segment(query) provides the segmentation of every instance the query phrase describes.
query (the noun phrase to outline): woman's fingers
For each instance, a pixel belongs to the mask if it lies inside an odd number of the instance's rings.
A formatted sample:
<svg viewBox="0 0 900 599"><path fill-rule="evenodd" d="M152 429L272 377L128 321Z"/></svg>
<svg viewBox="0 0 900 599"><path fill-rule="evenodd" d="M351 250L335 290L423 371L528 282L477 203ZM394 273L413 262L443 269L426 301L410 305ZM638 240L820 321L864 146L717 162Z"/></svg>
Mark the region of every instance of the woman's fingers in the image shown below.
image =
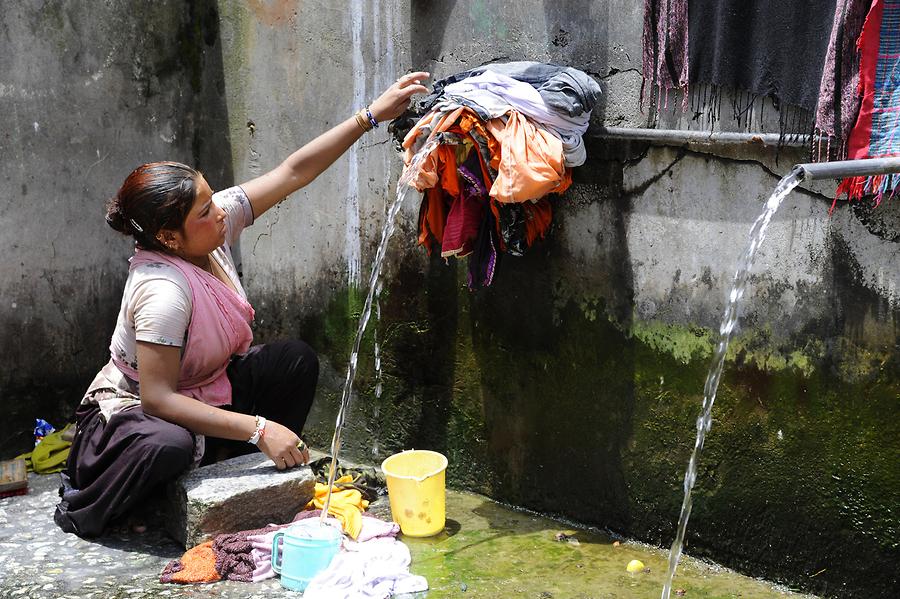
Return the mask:
<svg viewBox="0 0 900 599"><path fill-rule="evenodd" d="M421 71L417 72L409 73L398 78L397 83L399 87L403 88L413 83L419 84L423 79L427 79L430 75L428 72Z"/></svg>
<svg viewBox="0 0 900 599"><path fill-rule="evenodd" d="M410 85L401 89L403 93L403 97L407 100L413 95L421 93L427 93L427 89L424 85L418 84L413 84L415 85Z"/></svg>
<svg viewBox="0 0 900 599"><path fill-rule="evenodd" d="M294 463L294 465L303 465L303 456L300 450L296 446L291 448L290 452L291 456L291 459Z"/></svg>

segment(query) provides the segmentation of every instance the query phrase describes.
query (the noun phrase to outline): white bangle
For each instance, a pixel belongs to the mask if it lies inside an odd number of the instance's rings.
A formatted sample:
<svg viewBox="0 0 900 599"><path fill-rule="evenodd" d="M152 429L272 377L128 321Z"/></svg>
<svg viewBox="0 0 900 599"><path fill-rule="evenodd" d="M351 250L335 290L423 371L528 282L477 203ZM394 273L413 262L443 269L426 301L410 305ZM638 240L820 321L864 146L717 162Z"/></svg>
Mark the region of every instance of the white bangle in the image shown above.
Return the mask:
<svg viewBox="0 0 900 599"><path fill-rule="evenodd" d="M259 441L265 434L266 420L264 417L257 415L256 418L256 428L252 436L248 439L248 443L255 445L257 445Z"/></svg>

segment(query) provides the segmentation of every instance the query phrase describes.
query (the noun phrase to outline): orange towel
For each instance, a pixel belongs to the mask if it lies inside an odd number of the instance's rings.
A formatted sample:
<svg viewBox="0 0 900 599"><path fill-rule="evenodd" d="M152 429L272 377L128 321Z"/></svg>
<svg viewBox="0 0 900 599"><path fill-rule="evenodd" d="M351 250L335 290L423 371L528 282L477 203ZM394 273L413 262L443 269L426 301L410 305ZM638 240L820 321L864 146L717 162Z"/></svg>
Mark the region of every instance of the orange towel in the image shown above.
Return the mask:
<svg viewBox="0 0 900 599"><path fill-rule="evenodd" d="M161 582L172 582L185 584L196 583L207 583L219 581L221 578L215 568L216 560L215 553L212 547L214 541L209 541L191 548L178 561L182 568L176 572L172 573L168 565L161 578Z"/></svg>
<svg viewBox="0 0 900 599"><path fill-rule="evenodd" d="M564 164L564 158L561 139L542 128L536 126L528 119L516 111L509 111L505 124L501 118L491 120L487 122L487 130L499 141L501 146L497 177L490 190L490 196L500 202L522 202L539 199L550 193L560 193L572 183Z"/></svg>

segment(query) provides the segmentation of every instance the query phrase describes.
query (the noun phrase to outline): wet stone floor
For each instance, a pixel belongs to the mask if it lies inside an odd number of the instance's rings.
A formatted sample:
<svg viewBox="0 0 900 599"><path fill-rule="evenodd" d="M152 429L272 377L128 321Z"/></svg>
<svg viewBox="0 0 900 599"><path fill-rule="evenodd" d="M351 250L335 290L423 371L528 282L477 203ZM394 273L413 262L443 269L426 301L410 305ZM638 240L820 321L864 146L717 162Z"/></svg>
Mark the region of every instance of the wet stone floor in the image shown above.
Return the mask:
<svg viewBox="0 0 900 599"><path fill-rule="evenodd" d="M450 491L447 495L447 527L442 534L427 539L403 538L412 552L412 572L426 576L432 590L418 596L432 599L445 597L502 599L507 597L601 599L642 599L659 597L665 573L666 551L627 541L617 542L602 534L529 513L515 511L477 495ZM184 550L153 527L145 533L115 532L91 543L60 531L51 520L57 497L57 476L31 476L28 495L0 499L0 598L111 598L203 597L255 599L302 596L282 588L277 579L256 583L221 582L187 586L158 583L158 576L167 562L180 556ZM686 557L682 561L674 588L685 591L678 595L687 599L757 599L779 597L814 599ZM373 505L369 511L380 518L390 517L386 498ZM626 564L632 559L640 559L648 569L636 574L626 573Z"/></svg>

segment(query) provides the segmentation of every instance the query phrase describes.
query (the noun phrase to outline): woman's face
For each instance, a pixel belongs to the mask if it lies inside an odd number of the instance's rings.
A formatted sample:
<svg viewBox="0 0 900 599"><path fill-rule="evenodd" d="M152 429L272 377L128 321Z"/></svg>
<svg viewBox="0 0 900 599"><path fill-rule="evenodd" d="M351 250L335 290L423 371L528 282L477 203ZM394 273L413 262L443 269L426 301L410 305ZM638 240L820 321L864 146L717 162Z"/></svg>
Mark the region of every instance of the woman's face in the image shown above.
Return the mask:
<svg viewBox="0 0 900 599"><path fill-rule="evenodd" d="M186 259L204 267L207 263L207 256L225 242L225 212L212 201L212 191L204 177L200 175L197 180L196 187L197 192L192 206L180 231L172 232L179 249L177 253Z"/></svg>

